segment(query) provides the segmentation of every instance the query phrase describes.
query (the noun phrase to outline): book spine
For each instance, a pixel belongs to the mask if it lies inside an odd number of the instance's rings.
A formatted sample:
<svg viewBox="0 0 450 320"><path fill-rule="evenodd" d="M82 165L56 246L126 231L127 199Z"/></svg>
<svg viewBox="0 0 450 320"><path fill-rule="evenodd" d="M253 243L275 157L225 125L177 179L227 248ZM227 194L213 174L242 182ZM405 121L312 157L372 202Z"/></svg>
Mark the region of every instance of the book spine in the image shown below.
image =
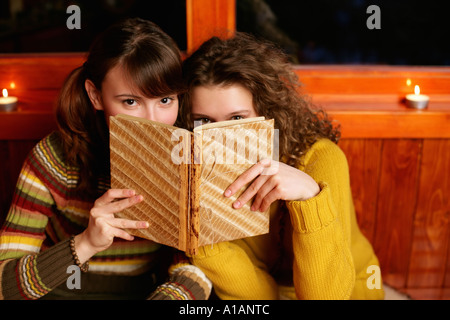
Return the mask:
<svg viewBox="0 0 450 320"><path fill-rule="evenodd" d="M188 240L189 220L190 202L189 189L190 185L189 180L190 172L189 174L190 166L187 161L184 163L180 164L180 188L179 211L179 226L178 245L178 249L182 251L186 251L188 246L187 241Z"/></svg>
<svg viewBox="0 0 450 320"><path fill-rule="evenodd" d="M182 251L187 251L189 247L190 214L191 202L190 194L191 182L190 184L191 175L192 151L192 139L193 141L192 133L187 132L182 134L183 152L180 167L180 188L179 211L179 226L178 245L178 249Z"/></svg>
<svg viewBox="0 0 450 320"><path fill-rule="evenodd" d="M200 222L199 211L200 206L199 203L199 187L201 171L201 160L202 155L201 150L201 143L199 143L198 134L194 134L194 138L190 140L192 142L191 146L192 146L190 170L190 192L189 229L187 233L188 237L187 242L187 253L191 255L195 255L197 253L199 236L199 220Z"/></svg>

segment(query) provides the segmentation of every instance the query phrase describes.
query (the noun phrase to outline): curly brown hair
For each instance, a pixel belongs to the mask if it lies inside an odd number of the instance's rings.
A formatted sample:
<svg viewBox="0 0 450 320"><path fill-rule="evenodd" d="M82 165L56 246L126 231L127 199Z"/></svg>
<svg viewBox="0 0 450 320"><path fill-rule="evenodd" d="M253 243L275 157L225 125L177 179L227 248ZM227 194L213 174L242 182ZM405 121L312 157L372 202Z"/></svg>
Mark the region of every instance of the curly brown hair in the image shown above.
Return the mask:
<svg viewBox="0 0 450 320"><path fill-rule="evenodd" d="M340 137L339 127L334 127L324 111L313 106L300 91L301 85L296 74L294 73L286 55L274 44L245 33L237 32L234 37L227 39L222 39L214 37L204 43L200 48L184 61L183 68L183 75L188 90L181 99L181 109L178 120L179 125L192 129L193 122L190 116L191 104L191 93L195 87L215 85L226 86L236 84L242 85L252 93L254 107L257 114L266 118L275 120L275 128L279 130L279 157L289 165L296 166L301 163L301 158L314 142L321 138L327 138L337 143Z"/></svg>

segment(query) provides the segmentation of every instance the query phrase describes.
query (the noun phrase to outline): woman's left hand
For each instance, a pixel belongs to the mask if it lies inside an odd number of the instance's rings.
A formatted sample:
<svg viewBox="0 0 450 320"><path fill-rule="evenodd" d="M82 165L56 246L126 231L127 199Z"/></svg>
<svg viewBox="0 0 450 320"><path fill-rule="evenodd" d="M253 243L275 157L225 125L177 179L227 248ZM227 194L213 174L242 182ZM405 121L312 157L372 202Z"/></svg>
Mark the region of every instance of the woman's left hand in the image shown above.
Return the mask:
<svg viewBox="0 0 450 320"><path fill-rule="evenodd" d="M233 204L234 208L238 209L254 197L251 207L251 211L265 211L275 200L305 200L315 196L320 192L320 188L313 178L302 171L280 162L266 159L254 165L237 178L227 189L224 194L226 197L230 197L248 183L252 182Z"/></svg>

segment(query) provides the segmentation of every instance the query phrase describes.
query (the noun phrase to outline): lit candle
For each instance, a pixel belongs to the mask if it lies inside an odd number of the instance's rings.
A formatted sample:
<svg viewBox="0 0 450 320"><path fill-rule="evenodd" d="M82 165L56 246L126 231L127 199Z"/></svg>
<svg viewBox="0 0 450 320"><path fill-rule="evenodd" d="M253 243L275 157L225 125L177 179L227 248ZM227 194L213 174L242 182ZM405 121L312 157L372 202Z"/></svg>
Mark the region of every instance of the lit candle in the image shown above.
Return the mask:
<svg viewBox="0 0 450 320"><path fill-rule="evenodd" d="M7 89L3 89L2 92L3 97L0 97L0 111L11 111L15 109L17 105L18 98L16 97L12 97L8 96L8 92Z"/></svg>
<svg viewBox="0 0 450 320"><path fill-rule="evenodd" d="M419 109L423 109L427 107L428 106L429 98L427 95L420 94L420 86L416 85L414 90L415 94L408 94L406 97L406 105L411 108Z"/></svg>

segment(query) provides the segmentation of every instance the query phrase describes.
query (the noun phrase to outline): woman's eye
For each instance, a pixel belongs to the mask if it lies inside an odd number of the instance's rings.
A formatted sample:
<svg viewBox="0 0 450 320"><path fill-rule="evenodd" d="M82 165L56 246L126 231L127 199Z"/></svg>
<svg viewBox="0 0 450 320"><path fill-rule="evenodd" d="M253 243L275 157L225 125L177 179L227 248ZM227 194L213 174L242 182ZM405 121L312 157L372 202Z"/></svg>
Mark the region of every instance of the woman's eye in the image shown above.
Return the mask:
<svg viewBox="0 0 450 320"><path fill-rule="evenodd" d="M199 118L194 120L194 127L201 125L207 124L211 122L211 120L207 118Z"/></svg>
<svg viewBox="0 0 450 320"><path fill-rule="evenodd" d="M160 100L161 104L166 105L170 104L174 99L175 98L169 97L165 97Z"/></svg>
<svg viewBox="0 0 450 320"><path fill-rule="evenodd" d="M244 119L244 117L239 115L237 115L232 117L231 116L231 120L239 120Z"/></svg>
<svg viewBox="0 0 450 320"><path fill-rule="evenodd" d="M129 106L134 106L136 104L136 100L134 99L127 99L123 100L123 103Z"/></svg>

